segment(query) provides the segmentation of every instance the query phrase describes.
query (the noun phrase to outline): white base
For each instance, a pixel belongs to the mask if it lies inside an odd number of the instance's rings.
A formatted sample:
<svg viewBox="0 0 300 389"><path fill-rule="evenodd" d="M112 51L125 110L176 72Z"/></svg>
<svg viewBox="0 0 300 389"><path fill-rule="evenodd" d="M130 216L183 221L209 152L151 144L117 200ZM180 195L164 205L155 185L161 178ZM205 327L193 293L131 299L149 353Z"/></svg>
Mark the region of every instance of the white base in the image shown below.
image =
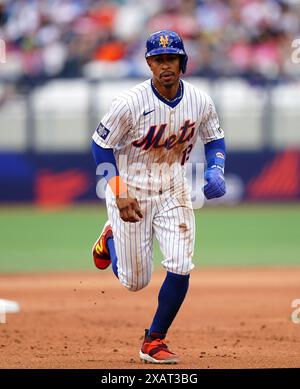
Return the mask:
<svg viewBox="0 0 300 389"><path fill-rule="evenodd" d="M15 313L20 311L20 305L15 301L10 300L0 299L0 313Z"/></svg>

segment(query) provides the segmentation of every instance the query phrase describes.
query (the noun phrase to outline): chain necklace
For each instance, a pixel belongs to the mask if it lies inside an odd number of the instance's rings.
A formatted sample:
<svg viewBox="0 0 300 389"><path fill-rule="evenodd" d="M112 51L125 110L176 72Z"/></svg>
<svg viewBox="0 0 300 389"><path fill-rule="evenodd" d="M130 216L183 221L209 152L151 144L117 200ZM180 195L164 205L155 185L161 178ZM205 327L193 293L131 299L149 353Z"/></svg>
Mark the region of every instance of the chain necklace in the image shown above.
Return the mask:
<svg viewBox="0 0 300 389"><path fill-rule="evenodd" d="M151 78L151 84L152 86L155 90L159 96L160 96L165 100L171 103L173 103L178 100L182 98L182 84L181 79L179 84L180 86L180 92L179 96L173 99L169 99L162 95L155 86L153 81Z"/></svg>

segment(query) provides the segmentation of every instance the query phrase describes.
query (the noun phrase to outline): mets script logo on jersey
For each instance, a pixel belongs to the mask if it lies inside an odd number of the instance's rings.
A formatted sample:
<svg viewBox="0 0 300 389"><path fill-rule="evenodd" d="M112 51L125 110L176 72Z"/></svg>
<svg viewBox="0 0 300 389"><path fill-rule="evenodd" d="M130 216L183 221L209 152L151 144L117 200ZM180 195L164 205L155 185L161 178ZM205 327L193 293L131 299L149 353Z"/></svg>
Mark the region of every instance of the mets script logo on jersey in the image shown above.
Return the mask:
<svg viewBox="0 0 300 389"><path fill-rule="evenodd" d="M167 48L166 47L169 43L168 35L163 36L162 34L160 37L160 44L163 48Z"/></svg>
<svg viewBox="0 0 300 389"><path fill-rule="evenodd" d="M134 141L133 144L136 147L142 148L144 150L148 150L151 148L159 148L163 147L169 150L178 144L182 144L191 140L194 135L195 129L195 122L191 123L190 124L190 120L186 120L183 126L179 129L178 134L173 134L171 135L163 141L161 139L165 131L167 124L163 124L158 127L157 125L151 126L147 134L140 140Z"/></svg>

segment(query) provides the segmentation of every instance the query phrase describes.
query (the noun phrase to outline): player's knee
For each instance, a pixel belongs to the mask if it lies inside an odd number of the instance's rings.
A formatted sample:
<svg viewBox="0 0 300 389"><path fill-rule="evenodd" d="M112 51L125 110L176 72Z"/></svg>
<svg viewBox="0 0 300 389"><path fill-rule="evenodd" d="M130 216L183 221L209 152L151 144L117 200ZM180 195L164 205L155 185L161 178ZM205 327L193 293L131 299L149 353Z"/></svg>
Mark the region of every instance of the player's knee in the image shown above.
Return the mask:
<svg viewBox="0 0 300 389"><path fill-rule="evenodd" d="M140 281L127 280L126 282L122 282L123 286L128 290L132 292L136 292L144 288L148 285L149 281L150 280L138 280Z"/></svg>
<svg viewBox="0 0 300 389"><path fill-rule="evenodd" d="M145 271L129 271L125 272L120 269L118 269L119 276L119 280L124 287L128 290L133 292L138 291L146 287L148 284L150 280L150 273L149 273Z"/></svg>
<svg viewBox="0 0 300 389"><path fill-rule="evenodd" d="M145 283L133 284L129 286L131 287L127 287L129 291L136 292L144 288L148 285L148 282L143 282Z"/></svg>

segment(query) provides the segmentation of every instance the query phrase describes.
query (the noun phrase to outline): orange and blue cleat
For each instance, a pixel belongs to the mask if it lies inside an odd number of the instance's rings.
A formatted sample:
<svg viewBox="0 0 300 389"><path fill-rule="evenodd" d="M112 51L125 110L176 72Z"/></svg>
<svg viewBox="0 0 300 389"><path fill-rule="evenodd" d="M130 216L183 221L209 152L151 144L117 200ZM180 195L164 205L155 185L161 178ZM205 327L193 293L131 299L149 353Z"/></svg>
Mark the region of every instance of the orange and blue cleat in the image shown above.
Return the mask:
<svg viewBox="0 0 300 389"><path fill-rule="evenodd" d="M96 267L102 270L106 269L111 263L111 260L108 248L107 247L107 241L108 239L113 237L113 234L112 229L109 223L109 221L107 221L104 226L99 238L98 238L93 247L92 252L93 257L94 261Z"/></svg>
<svg viewBox="0 0 300 389"><path fill-rule="evenodd" d="M176 364L180 361L177 355L169 350L165 340L165 335L161 334L155 333L148 334L148 330L146 328L145 332L145 336L139 355L140 355L140 359L146 363L163 364Z"/></svg>

